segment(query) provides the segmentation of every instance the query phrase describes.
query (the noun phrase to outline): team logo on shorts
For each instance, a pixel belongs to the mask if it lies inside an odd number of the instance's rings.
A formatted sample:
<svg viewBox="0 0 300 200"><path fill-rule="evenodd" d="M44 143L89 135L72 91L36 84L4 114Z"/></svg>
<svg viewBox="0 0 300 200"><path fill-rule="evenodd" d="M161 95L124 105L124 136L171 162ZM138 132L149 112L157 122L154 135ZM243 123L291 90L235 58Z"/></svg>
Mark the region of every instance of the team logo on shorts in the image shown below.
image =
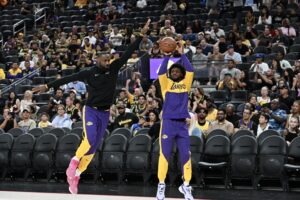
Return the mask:
<svg viewBox="0 0 300 200"><path fill-rule="evenodd" d="M87 121L87 126L92 126L93 124L93 122L89 121L88 123Z"/></svg>
<svg viewBox="0 0 300 200"><path fill-rule="evenodd" d="M163 134L162 137L163 139L167 139L169 137L165 134Z"/></svg>

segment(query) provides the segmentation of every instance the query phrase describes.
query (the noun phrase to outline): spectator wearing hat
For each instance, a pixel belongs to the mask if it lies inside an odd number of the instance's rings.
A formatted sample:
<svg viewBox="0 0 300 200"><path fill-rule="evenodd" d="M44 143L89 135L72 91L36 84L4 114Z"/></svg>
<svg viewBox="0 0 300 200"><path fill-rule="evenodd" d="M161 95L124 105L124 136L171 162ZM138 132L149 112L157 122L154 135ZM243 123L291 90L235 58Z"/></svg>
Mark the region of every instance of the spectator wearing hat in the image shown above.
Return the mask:
<svg viewBox="0 0 300 200"><path fill-rule="evenodd" d="M117 105L117 109L119 114L116 118L114 122L114 129L123 127L128 128L132 127L133 124L138 123L139 119L135 114L131 113L125 112L125 108L126 108L124 104L121 103Z"/></svg>
<svg viewBox="0 0 300 200"><path fill-rule="evenodd" d="M72 123L73 123L71 119L70 118L66 112L65 114L65 106L60 104L60 105L57 106L57 114L53 120L52 122L53 126L54 127L59 128L63 128L65 127L71 129L72 127Z"/></svg>
<svg viewBox="0 0 300 200"><path fill-rule="evenodd" d="M227 52L224 57L225 62L226 61L230 60L234 60L236 64L242 63L242 59L240 54L234 51L234 47L233 45L229 45L227 48Z"/></svg>
<svg viewBox="0 0 300 200"><path fill-rule="evenodd" d="M263 132L267 130L269 130L269 118L270 118L268 114L264 113L261 113L259 119L259 123L257 127L256 135L257 137Z"/></svg>
<svg viewBox="0 0 300 200"><path fill-rule="evenodd" d="M211 34L211 38L216 41L218 41L220 37L221 36L223 36L221 35L225 36L225 34L224 30L219 28L219 24L216 22L214 22L213 25L213 27L210 33Z"/></svg>
<svg viewBox="0 0 300 200"><path fill-rule="evenodd" d="M96 45L97 40L95 36L94 37L93 28L89 28L88 31L88 36L84 37L82 41L81 47L84 47L85 42L85 38L88 38L89 39L89 43L93 44L91 45Z"/></svg>
<svg viewBox="0 0 300 200"><path fill-rule="evenodd" d="M30 119L31 114L29 110L28 109L24 109L22 112L22 120L18 123L18 127L25 131L26 132L27 132L32 129L35 128L36 128L36 122L34 120Z"/></svg>
<svg viewBox="0 0 300 200"><path fill-rule="evenodd" d="M290 113L290 110L295 100L294 98L289 95L289 87L285 84L279 88L280 93L279 98L279 103L285 105L285 106L281 107L286 109L284 110L288 113Z"/></svg>
<svg viewBox="0 0 300 200"><path fill-rule="evenodd" d="M273 99L271 102L271 109L270 109L266 106L263 107L261 111L264 113L265 113L270 115L269 126L270 124L270 129L273 129L279 132L283 130L285 126L285 123L287 118L286 111L283 110L279 108L279 100L277 99Z"/></svg>
<svg viewBox="0 0 300 200"><path fill-rule="evenodd" d="M269 67L267 63L263 62L264 54L259 54L259 53L255 55L256 59L255 63L251 65L251 66L249 70L253 72L259 72L263 74L265 74L269 69Z"/></svg>

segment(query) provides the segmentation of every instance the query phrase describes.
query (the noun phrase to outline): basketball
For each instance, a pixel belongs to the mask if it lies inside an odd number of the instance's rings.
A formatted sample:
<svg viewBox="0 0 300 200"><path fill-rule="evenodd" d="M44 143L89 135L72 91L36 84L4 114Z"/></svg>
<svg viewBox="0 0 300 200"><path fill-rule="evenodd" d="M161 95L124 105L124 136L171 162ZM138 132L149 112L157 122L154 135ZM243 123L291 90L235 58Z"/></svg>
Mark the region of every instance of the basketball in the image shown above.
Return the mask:
<svg viewBox="0 0 300 200"><path fill-rule="evenodd" d="M160 43L160 48L163 52L167 53L171 53L172 52L176 49L177 45L176 41L171 37L166 37L162 39Z"/></svg>

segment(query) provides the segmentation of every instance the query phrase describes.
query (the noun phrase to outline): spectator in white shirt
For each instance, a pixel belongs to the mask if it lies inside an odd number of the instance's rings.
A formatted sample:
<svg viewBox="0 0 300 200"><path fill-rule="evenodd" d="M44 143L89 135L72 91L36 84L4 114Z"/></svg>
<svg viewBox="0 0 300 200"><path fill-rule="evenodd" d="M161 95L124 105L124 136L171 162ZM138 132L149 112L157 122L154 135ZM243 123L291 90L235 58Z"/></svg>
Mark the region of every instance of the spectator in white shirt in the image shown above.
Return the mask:
<svg viewBox="0 0 300 200"><path fill-rule="evenodd" d="M65 113L65 109L64 105L60 105L62 104L58 105L57 110L57 114L55 118L53 119L52 123L53 127L59 128L63 128L66 127L71 129L72 127L72 121L69 117L67 113Z"/></svg>
<svg viewBox="0 0 300 200"><path fill-rule="evenodd" d="M32 69L35 65L34 61L30 59L32 58L31 57L30 54L26 54L24 57L24 61L20 62L19 68L20 66L21 70L25 70L26 69L25 66L25 62L29 61L30 62L30 66Z"/></svg>
<svg viewBox="0 0 300 200"><path fill-rule="evenodd" d="M267 63L263 62L263 59L264 55L262 54L256 54L256 59L255 63L252 64L250 68L250 71L256 72L259 71L263 73L264 75L269 69L269 67Z"/></svg>
<svg viewBox="0 0 300 200"><path fill-rule="evenodd" d="M262 113L259 118L259 123L257 129L257 137L264 131L268 130L269 128L269 123L268 125L269 119L270 118L268 114Z"/></svg>
<svg viewBox="0 0 300 200"><path fill-rule="evenodd" d="M272 17L269 13L269 11L267 7L266 6L262 6L260 13L259 19L258 20L258 24L272 24Z"/></svg>
<svg viewBox="0 0 300 200"><path fill-rule="evenodd" d="M284 19L282 22L282 26L281 28L283 35L290 37L296 37L296 32L295 28L290 25L290 22L288 18Z"/></svg>
<svg viewBox="0 0 300 200"><path fill-rule="evenodd" d="M136 8L137 7L141 9L145 8L147 5L147 1L145 0L138 0L136 4Z"/></svg>
<svg viewBox="0 0 300 200"><path fill-rule="evenodd" d="M85 37L82 41L81 47L84 47L84 39L87 38L89 39L89 41L92 45L96 45L97 40L94 36L93 34L93 30L91 27L88 31L88 36Z"/></svg>
<svg viewBox="0 0 300 200"><path fill-rule="evenodd" d="M24 109L22 112L22 119L18 124L19 127L26 132L27 132L32 129L35 128L36 128L36 122L34 120L30 119L30 115L31 115L30 111L28 109Z"/></svg>
<svg viewBox="0 0 300 200"><path fill-rule="evenodd" d="M292 68L292 67L290 63L288 63L290 62L284 59L284 55L283 52L278 52L277 55L277 60L279 61L281 69L284 70L285 70L289 68L293 69Z"/></svg>
<svg viewBox="0 0 300 200"><path fill-rule="evenodd" d="M225 34L224 30L219 28L219 24L216 22L214 22L213 25L213 29L211 31L211 38L217 41L219 40L219 37L223 35L224 37L225 35Z"/></svg>
<svg viewBox="0 0 300 200"><path fill-rule="evenodd" d="M119 31L117 27L114 27L112 32L110 34L109 40L115 48L116 46L120 46L122 45L123 37L121 33L119 33Z"/></svg>
<svg viewBox="0 0 300 200"><path fill-rule="evenodd" d="M234 52L234 47L233 45L229 45L227 48L227 52L224 57L225 62L226 61L231 60L231 59L235 61L236 64L242 63L242 59L240 54L236 52Z"/></svg>
<svg viewBox="0 0 300 200"><path fill-rule="evenodd" d="M191 44L193 43L189 40L186 40L185 46L184 49L184 53L188 53L186 52L191 51L193 54L193 56L196 52L196 47Z"/></svg>

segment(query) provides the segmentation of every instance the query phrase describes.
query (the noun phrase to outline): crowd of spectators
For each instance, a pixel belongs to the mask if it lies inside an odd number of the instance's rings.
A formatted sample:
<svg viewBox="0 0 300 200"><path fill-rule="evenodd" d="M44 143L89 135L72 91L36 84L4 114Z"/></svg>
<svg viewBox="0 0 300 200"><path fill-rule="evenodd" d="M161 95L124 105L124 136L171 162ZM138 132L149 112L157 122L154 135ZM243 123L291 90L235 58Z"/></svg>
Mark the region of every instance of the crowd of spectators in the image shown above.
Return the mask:
<svg viewBox="0 0 300 200"><path fill-rule="evenodd" d="M232 11L227 5L228 1L206 1L207 20L197 19L186 22L185 18L177 20L176 13L189 13L189 2L184 0L176 1L169 0L162 3L164 8L158 21L153 21L150 33L142 39L138 51L134 52L128 62L129 66L139 61L139 56L145 53L152 58L162 58L163 54L159 48L159 39L168 36L175 38L179 48L183 48L185 53L189 55L194 66L198 70L209 65L209 76L208 85L213 85L212 75L217 76L216 90L224 90L229 93L236 90L245 90L249 92L247 101L241 106L229 104L218 107L214 104L214 99L207 94L195 81L190 97L189 108L191 119L187 119L190 134L199 136L208 134L213 130L217 128L225 130L230 135L241 129L250 129L256 136L266 129L274 129L282 133L288 142L299 134L300 104L300 64L299 55L293 59L286 59L286 55L290 53L290 48L296 41L299 34L298 26L299 20L299 5L292 0L286 1L276 0L269 4L263 4L259 3L259 7L252 6L241 15L240 8L244 6L244 1L234 1L232 15L236 16L232 22L226 25L211 16L221 16ZM8 39L3 46L3 51L8 54L12 51L17 51L19 60L10 64L8 71L0 71L0 80L12 82L27 75L29 84L38 75L29 75L34 69L40 69L39 76L43 77L47 76L47 71L52 69L59 70L56 79L61 78L62 71L72 68L75 72L94 65L98 55L104 52L110 53L112 61L119 58L123 48L135 40L135 35L140 29L130 25L114 26L113 22L130 12L146 8L149 4L147 0L107 2L96 0L91 1L77 0L75 4L71 1L60 2L68 9L74 6L87 9L86 21L97 22L92 26L73 26L72 31L68 33L63 31L63 27L50 27L44 23L29 41L22 32ZM27 90L22 98L12 91L7 98L0 97L0 106L3 113L0 127L6 131L12 128L19 127L27 131L35 127L64 127L71 128L73 123L81 121L81 111L88 93L85 83L76 81L52 90L53 95L46 106L45 112L39 112L41 108L33 94ZM143 74L134 71L131 79L127 80L117 95L114 104L110 110L110 120L108 128L111 132L115 128L125 127L131 129L134 135L140 128L150 128L149 135L156 139L159 135L160 119L160 114L163 102L157 80L148 84L142 81ZM266 61L266 57L276 47L282 48L272 60ZM236 68L243 63L248 63L250 67L246 70ZM105 30L100 27L104 21L110 22ZM260 48L264 48L265 53L255 53ZM255 56L255 62L248 58ZM54 20L60 16L53 16Z"/></svg>

